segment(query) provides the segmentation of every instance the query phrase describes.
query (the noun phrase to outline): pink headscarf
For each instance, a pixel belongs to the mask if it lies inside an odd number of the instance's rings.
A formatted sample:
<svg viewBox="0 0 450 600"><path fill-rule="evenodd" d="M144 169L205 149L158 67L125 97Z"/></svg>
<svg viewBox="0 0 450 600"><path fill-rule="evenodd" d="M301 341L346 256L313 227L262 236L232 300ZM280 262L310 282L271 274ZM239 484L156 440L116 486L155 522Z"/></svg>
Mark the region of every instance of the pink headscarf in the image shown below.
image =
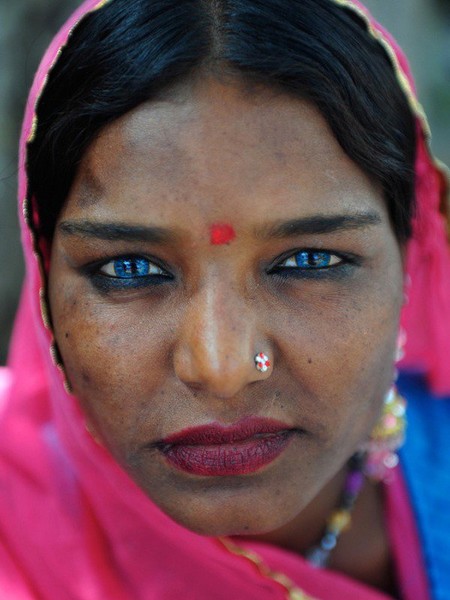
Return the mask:
<svg viewBox="0 0 450 600"><path fill-rule="evenodd" d="M405 357L402 363L403 367L416 368L427 374L429 385L436 395L450 395L450 266L450 188L447 168L432 156L429 146L430 133L426 117L416 98L413 80L406 57L390 34L374 21L358 1L353 1L367 16L373 33L380 41L390 55L399 80L417 120L417 135L418 139L415 171L417 212L413 222L413 239L408 243L407 260L407 271L409 282L405 290L408 301L402 312L402 326L406 333ZM348 5L353 3L343 0L337 0L338 4Z"/></svg>
<svg viewBox="0 0 450 600"><path fill-rule="evenodd" d="M269 578L257 560L237 556L219 541L198 536L177 525L154 505L85 429L83 417L75 398L65 390L63 377L54 363L53 339L45 314L43 283L35 242L26 222L30 204L26 201L27 177L25 169L26 145L35 128L35 106L48 74L74 26L87 12L99 9L107 1L87 0L72 16L53 41L38 70L27 105L20 147L19 193L22 235L26 264L26 277L12 341L8 369L0 370L0 418L2 422L0 441L0 482L9 481L0 493L0 597L10 600L26 600L37 598L65 600L183 599L284 598L290 583L280 578L278 582ZM371 30L391 55L400 82L416 114L418 127L417 184L418 213L414 223L414 238L409 244L407 265L411 281L409 303L403 311L402 322L408 336L404 365L419 368L426 372L432 389L438 393L450 393L450 255L443 209L445 202L446 185L443 174L431 157L427 145L426 121L414 96L408 66L400 50L384 30L370 19ZM319 577L301 558L276 548L260 551L265 561L289 574L296 585L318 597L328 588L338 598L380 600L386 596L340 575L321 572ZM362 5L342 0L333 1L366 15ZM195 589L188 584L195 580Z"/></svg>
<svg viewBox="0 0 450 600"><path fill-rule="evenodd" d="M332 0L337 4L355 11L366 21L371 34L383 46L391 60L399 82L408 100L417 122L416 190L417 212L413 222L413 239L408 243L407 262L408 285L405 290L408 300L402 312L401 324L406 334L405 356L401 367L417 369L425 373L432 391L438 395L450 395L450 187L447 168L432 156L429 146L430 131L425 114L417 99L412 75L405 55L390 34L376 22L359 0Z"/></svg>

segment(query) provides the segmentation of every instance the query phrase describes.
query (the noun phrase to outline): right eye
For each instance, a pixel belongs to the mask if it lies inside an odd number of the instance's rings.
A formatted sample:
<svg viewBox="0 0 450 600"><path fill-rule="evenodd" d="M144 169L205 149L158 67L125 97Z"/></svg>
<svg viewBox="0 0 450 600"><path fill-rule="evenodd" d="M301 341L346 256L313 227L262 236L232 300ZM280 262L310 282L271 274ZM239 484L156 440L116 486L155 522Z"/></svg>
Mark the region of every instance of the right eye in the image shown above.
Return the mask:
<svg viewBox="0 0 450 600"><path fill-rule="evenodd" d="M109 260L92 264L84 268L85 272L94 286L102 292L108 292L121 291L149 287L168 283L173 281L174 277L167 271L148 258L138 255L125 255L123 256L114 257Z"/></svg>
<svg viewBox="0 0 450 600"><path fill-rule="evenodd" d="M130 256L117 258L106 263L99 269L99 272L110 277L120 279L136 279L142 277L148 277L153 275L160 276L168 275L164 270L156 265L146 258Z"/></svg>

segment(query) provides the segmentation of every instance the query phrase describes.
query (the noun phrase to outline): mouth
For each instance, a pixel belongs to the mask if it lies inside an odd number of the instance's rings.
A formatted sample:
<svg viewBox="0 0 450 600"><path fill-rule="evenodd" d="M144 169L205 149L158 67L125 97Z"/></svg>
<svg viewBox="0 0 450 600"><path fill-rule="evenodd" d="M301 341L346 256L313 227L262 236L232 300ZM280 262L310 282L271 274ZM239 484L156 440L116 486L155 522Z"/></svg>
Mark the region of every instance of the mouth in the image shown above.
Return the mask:
<svg viewBox="0 0 450 600"><path fill-rule="evenodd" d="M173 434L156 443L154 447L159 450L170 465L178 469L191 474L205 476L218 476L243 475L255 472L274 461L288 446L293 436L300 431L281 422L270 419L252 417L248 417L228 427L215 422L198 427L183 430Z"/></svg>

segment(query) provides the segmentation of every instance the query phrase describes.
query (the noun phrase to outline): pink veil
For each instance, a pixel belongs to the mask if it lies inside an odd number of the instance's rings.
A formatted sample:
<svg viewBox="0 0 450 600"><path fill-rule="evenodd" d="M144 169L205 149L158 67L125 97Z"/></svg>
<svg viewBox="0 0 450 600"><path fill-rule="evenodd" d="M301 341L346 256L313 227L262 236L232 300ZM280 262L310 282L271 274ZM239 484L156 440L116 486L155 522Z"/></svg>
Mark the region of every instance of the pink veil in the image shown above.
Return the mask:
<svg viewBox="0 0 450 600"><path fill-rule="evenodd" d="M413 79L408 62L401 49L389 33L373 19L365 7L357 0L332 0L338 4L353 10L365 19L371 34L383 46L391 60L400 84L416 117L418 138L416 164L416 189L417 213L413 223L413 238L408 245L407 260L407 283L405 291L409 300L403 309L401 323L406 335L405 357L402 362L401 367L416 369L425 373L432 391L438 395L450 395L450 364L448 359L450 348L450 193L448 169L433 157L429 147L430 131L424 111L417 99Z"/></svg>
<svg viewBox="0 0 450 600"><path fill-rule="evenodd" d="M63 373L59 373L44 301L41 260L28 222L32 205L27 199L26 144L33 134L35 123L34 107L51 68L74 26L87 12L98 9L109 0L87 0L72 16L54 39L38 70L27 105L20 146L19 183L19 212L26 265L26 276L12 340L8 368L0 371L0 416L2 423L0 442L0 481L8 481L0 497L0 596L13 600L36 598L97 600L101 598L190 599L199 598L198 589L191 592L186 582L199 581L203 598L284 598L290 583L280 578L278 583L268 578L256 559L238 558L219 541L198 536L177 525L157 509L86 430L77 402L65 389ZM409 302L403 311L402 322L408 334L404 367L419 369L426 373L432 390L438 394L450 394L450 253L446 218L448 185L443 172L428 151L428 129L424 115L415 98L407 62L397 45L382 28L371 19L359 3L342 0L332 0L362 14L370 24L371 30L390 55L402 86L416 115L418 128L417 185L418 212L414 222L414 238L409 244L407 266L410 279ZM378 599L385 596L335 575L330 581L336 597ZM319 593L321 585L296 556L293 579L311 594ZM274 564L288 564L292 559L274 549Z"/></svg>

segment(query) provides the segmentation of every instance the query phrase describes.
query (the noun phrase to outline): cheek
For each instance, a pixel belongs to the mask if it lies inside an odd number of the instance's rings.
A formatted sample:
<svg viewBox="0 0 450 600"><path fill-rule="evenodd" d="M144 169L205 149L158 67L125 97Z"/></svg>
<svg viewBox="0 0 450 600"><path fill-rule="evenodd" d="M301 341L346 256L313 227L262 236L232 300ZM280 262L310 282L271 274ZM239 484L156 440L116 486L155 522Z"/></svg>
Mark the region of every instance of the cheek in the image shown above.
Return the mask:
<svg viewBox="0 0 450 600"><path fill-rule="evenodd" d="M292 312L280 321L279 352L285 357L287 373L295 374L295 382L300 398L304 398L309 412L323 424L325 433L323 443L329 447L362 441L370 432L380 413L384 397L392 382L395 349L402 295L401 273L393 270L392 275L379 282L369 280L356 289L342 290L339 295L323 293L304 305L300 316L294 319Z"/></svg>
<svg viewBox="0 0 450 600"><path fill-rule="evenodd" d="M64 294L55 294L52 309L56 337L64 363L66 372L74 394L79 400L91 424L113 451L122 447L131 439L139 443L142 424L147 423L147 438L148 434L148 422L152 421L152 414L158 411L160 393L165 375L164 358L167 354L166 348L170 334L170 325L163 319L148 319L148 315L132 312L123 305L108 304L102 298L96 299L81 292L78 286L64 285Z"/></svg>

